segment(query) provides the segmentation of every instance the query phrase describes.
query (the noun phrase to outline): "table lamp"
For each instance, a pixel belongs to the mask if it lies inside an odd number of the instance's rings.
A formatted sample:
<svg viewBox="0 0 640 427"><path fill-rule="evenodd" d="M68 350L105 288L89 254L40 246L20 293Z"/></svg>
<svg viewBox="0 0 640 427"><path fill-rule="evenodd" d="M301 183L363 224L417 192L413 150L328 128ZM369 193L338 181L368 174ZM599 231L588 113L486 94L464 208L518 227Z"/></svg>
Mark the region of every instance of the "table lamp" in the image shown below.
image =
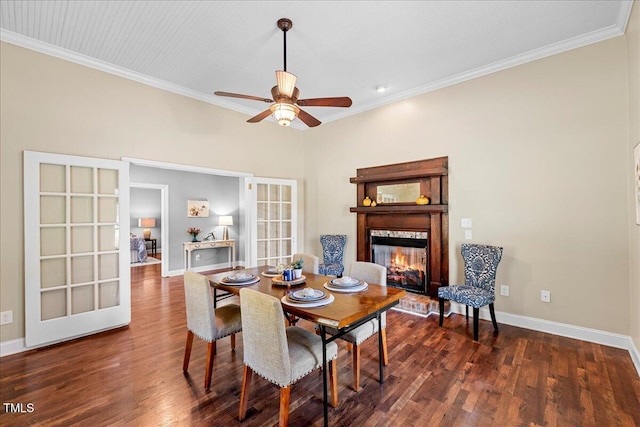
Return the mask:
<svg viewBox="0 0 640 427"><path fill-rule="evenodd" d="M228 226L233 225L233 217L231 216L220 216L219 219L219 225L224 226L223 236L222 240L229 240L228 227Z"/></svg>
<svg viewBox="0 0 640 427"><path fill-rule="evenodd" d="M155 228L156 224L155 223L155 218L140 218L138 221L138 227L144 228L143 233L144 238L146 239L150 239L151 237L151 233L150 228Z"/></svg>

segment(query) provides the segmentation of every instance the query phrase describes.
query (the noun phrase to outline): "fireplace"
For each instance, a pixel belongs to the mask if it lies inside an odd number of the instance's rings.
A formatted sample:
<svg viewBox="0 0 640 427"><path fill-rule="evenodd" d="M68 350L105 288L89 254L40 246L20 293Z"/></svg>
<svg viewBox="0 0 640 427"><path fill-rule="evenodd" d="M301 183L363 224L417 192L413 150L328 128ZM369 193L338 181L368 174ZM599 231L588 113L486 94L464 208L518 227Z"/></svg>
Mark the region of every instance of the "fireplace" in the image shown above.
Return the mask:
<svg viewBox="0 0 640 427"><path fill-rule="evenodd" d="M427 281L428 232L422 232L383 230L370 230L371 261L387 268L387 285L404 289L408 291L424 295L428 294Z"/></svg>
<svg viewBox="0 0 640 427"><path fill-rule="evenodd" d="M437 291L440 286L447 286L449 271L448 244L449 227L448 214L448 157L430 159L357 169L357 176L349 180L357 186L357 204L349 210L357 215L357 260L375 262L385 266L388 270L387 285L402 287L411 292L437 298ZM417 194L427 196L429 204L418 203L415 193L408 195L403 191L396 197L377 197L389 193L394 187L403 190L408 187L418 188ZM375 206L371 206L370 200L381 201Z"/></svg>

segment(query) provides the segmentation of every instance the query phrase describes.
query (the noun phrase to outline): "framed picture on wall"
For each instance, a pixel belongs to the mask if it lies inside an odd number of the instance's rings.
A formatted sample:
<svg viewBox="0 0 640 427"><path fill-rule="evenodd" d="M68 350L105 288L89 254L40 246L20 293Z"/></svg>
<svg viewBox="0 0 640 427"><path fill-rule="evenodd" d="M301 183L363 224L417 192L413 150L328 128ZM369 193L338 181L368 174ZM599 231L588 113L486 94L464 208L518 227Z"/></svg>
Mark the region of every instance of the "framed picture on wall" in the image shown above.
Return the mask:
<svg viewBox="0 0 640 427"><path fill-rule="evenodd" d="M634 187L635 197L636 219L636 224L640 226L640 142L634 147Z"/></svg>
<svg viewBox="0 0 640 427"><path fill-rule="evenodd" d="M209 204L207 200L188 200L188 217L209 217Z"/></svg>

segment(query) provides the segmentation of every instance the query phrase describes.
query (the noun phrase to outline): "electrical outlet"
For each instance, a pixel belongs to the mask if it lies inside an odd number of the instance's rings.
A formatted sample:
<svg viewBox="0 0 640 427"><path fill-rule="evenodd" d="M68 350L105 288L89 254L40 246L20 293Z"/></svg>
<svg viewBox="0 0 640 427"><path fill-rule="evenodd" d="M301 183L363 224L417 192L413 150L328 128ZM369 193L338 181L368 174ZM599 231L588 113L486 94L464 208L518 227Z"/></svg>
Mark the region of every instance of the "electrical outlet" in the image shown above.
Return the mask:
<svg viewBox="0 0 640 427"><path fill-rule="evenodd" d="M550 303L550 291L542 290L541 293L541 301L548 303Z"/></svg>
<svg viewBox="0 0 640 427"><path fill-rule="evenodd" d="M200 260L200 254L196 254L196 255L195 259L198 260Z"/></svg>
<svg viewBox="0 0 640 427"><path fill-rule="evenodd" d="M468 229L466 229L464 233L464 238L467 240L471 240L472 238L472 230Z"/></svg>
<svg viewBox="0 0 640 427"><path fill-rule="evenodd" d="M4 312L0 312L0 325L10 324L13 322L12 315L12 311L6 311Z"/></svg>
<svg viewBox="0 0 640 427"><path fill-rule="evenodd" d="M503 296L509 296L509 286L507 285L501 285L500 290L500 294Z"/></svg>

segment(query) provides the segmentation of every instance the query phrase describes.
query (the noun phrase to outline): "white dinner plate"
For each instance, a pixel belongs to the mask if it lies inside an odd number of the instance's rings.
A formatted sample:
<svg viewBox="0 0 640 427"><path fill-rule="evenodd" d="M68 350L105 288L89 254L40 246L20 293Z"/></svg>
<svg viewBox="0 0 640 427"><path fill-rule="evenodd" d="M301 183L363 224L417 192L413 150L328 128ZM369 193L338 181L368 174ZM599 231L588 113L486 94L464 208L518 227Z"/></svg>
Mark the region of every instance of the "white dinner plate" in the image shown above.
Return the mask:
<svg viewBox="0 0 640 427"><path fill-rule="evenodd" d="M236 273L228 275L224 278L227 283L245 283L256 279L256 276L252 274L246 273Z"/></svg>
<svg viewBox="0 0 640 427"><path fill-rule="evenodd" d="M325 281L324 286L327 290L334 292L346 293L350 293L359 292L367 289L368 287L368 283L364 282L357 286L345 287L335 287L330 284L331 283L326 282Z"/></svg>
<svg viewBox="0 0 640 427"><path fill-rule="evenodd" d="M302 302L300 303L308 302L312 302L319 301L327 297L327 293L325 291L308 287L304 288L293 291L288 294L288 299L293 302Z"/></svg>
<svg viewBox="0 0 640 427"><path fill-rule="evenodd" d="M271 273L268 271L263 271L261 274L266 277L275 277L280 276L280 274L276 272L277 273Z"/></svg>
<svg viewBox="0 0 640 427"><path fill-rule="evenodd" d="M335 299L334 295L329 294L329 297L325 299L319 301L304 303L293 302L287 299L286 295L281 298L281 302L286 305L294 307L306 308L310 308L323 306L332 303Z"/></svg>
<svg viewBox="0 0 640 427"><path fill-rule="evenodd" d="M254 284L259 282L260 278L254 276L254 279L243 282L228 281L227 278L224 278L219 282L226 285L235 286L242 286Z"/></svg>
<svg viewBox="0 0 640 427"><path fill-rule="evenodd" d="M358 286L362 284L358 279L356 279L348 277L342 277L344 278L339 278L333 279L330 281L330 285L334 287L346 288Z"/></svg>

